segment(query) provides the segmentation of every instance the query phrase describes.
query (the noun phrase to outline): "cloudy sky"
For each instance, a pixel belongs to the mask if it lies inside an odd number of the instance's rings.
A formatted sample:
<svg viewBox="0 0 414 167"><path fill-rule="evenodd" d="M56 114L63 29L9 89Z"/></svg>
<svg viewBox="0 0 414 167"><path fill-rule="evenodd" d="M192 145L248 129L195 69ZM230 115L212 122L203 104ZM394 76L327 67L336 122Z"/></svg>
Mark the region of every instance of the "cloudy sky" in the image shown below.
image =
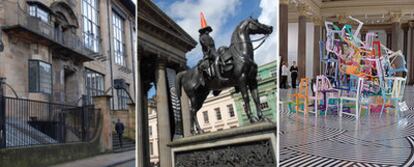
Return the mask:
<svg viewBox="0 0 414 167"><path fill-rule="evenodd" d="M228 46L230 43L232 33L238 24L243 20L251 16L255 18L258 18L259 22L276 27L276 17L277 1L273 0L154 0L155 4L159 7L170 17L198 42L200 23L200 12L202 11L206 18L207 24L213 28L211 35L215 41L216 47L217 48L224 45ZM276 60L276 32L275 28L274 31L262 46L255 51L255 62L260 65ZM187 61L187 65L192 68L203 57L200 45L198 43L196 47L186 55ZM149 97L152 97L155 93L155 88L154 87L149 90ZM262 36L253 36L252 39L260 38ZM256 42L254 46L258 45Z"/></svg>
<svg viewBox="0 0 414 167"><path fill-rule="evenodd" d="M199 14L202 10L206 18L208 26L209 25L213 28L213 32L211 34L216 44L216 48L224 45L228 46L230 43L231 34L239 23L250 16L260 19L259 22L276 27L276 12L277 2L273 0L153 0L160 8L198 42L198 30L200 27L200 19ZM260 65L272 61L276 59L276 33L273 33L269 39L258 49L255 52L255 61ZM187 64L192 68L202 57L202 53L200 45L197 43L197 47L187 54ZM254 36L252 39L260 38L262 36ZM254 45L258 45L256 42Z"/></svg>

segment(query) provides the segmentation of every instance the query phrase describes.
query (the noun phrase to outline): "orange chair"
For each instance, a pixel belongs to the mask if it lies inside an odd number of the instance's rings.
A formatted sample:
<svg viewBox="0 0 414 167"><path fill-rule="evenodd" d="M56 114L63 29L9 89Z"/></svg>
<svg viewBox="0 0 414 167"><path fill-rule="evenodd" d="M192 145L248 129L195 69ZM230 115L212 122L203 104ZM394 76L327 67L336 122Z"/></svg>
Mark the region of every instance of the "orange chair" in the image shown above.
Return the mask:
<svg viewBox="0 0 414 167"><path fill-rule="evenodd" d="M302 78L299 85L299 89L297 93L291 94L292 97L294 97L295 101L294 103L296 111L297 112L301 112L306 113L308 112L307 108L309 104L308 102L309 92L309 79L307 78ZM300 107L303 106L303 109Z"/></svg>

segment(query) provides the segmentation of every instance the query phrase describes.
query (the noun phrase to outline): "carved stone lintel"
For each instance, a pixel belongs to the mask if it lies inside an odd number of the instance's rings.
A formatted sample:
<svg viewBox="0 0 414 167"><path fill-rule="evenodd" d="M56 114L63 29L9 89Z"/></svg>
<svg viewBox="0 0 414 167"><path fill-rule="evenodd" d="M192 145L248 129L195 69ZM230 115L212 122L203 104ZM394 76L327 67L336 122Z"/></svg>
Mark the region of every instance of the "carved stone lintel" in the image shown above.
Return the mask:
<svg viewBox="0 0 414 167"><path fill-rule="evenodd" d="M391 23L400 22L401 20L402 15L401 12L390 12L390 21Z"/></svg>
<svg viewBox="0 0 414 167"><path fill-rule="evenodd" d="M299 3L301 4L298 4L297 9L300 17L301 16L307 16L309 11L309 6L303 3Z"/></svg>
<svg viewBox="0 0 414 167"><path fill-rule="evenodd" d="M324 22L321 16L315 16L311 18L313 19L312 20L316 27L317 26L321 26L325 23Z"/></svg>
<svg viewBox="0 0 414 167"><path fill-rule="evenodd" d="M280 5L281 4L288 5L289 4L289 0L279 0Z"/></svg>
<svg viewBox="0 0 414 167"><path fill-rule="evenodd" d="M414 27L414 21L410 21L409 23L408 21L408 25L412 30Z"/></svg>

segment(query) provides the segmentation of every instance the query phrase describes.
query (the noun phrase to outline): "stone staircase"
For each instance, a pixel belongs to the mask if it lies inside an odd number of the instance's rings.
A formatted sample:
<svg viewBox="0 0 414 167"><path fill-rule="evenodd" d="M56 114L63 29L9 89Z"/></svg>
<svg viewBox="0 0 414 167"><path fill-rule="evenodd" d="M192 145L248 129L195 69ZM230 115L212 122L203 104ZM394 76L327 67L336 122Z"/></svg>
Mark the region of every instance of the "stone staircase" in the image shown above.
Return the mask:
<svg viewBox="0 0 414 167"><path fill-rule="evenodd" d="M112 136L113 146L113 152L117 153L122 152L128 151L135 150L135 141L128 138L123 137L123 147L121 148L119 139L116 133L115 132Z"/></svg>
<svg viewBox="0 0 414 167"><path fill-rule="evenodd" d="M26 146L42 144L51 144L58 143L57 141L38 130L33 127L27 123L18 119L11 118L7 118L6 121L6 147L11 147Z"/></svg>

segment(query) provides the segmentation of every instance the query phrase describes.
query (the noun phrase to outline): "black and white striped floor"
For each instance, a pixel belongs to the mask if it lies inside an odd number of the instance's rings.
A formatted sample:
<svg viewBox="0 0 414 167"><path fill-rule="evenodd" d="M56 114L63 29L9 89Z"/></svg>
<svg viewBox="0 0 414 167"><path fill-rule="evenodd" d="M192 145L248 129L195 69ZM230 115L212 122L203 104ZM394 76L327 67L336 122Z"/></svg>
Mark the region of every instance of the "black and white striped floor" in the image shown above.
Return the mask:
<svg viewBox="0 0 414 167"><path fill-rule="evenodd" d="M358 120L350 116L346 116L340 117L335 114L316 118L313 114L289 113L286 111L281 111L280 120L280 131L279 135L280 139L280 167L288 166L307 167L365 167L400 166L414 166L414 110L403 113L399 118L394 114L383 114L380 118L379 114L372 113L370 116L363 116ZM407 105L414 108L414 87L410 86L405 91ZM282 89L280 97L286 97L287 91ZM287 100L282 98L281 100Z"/></svg>

